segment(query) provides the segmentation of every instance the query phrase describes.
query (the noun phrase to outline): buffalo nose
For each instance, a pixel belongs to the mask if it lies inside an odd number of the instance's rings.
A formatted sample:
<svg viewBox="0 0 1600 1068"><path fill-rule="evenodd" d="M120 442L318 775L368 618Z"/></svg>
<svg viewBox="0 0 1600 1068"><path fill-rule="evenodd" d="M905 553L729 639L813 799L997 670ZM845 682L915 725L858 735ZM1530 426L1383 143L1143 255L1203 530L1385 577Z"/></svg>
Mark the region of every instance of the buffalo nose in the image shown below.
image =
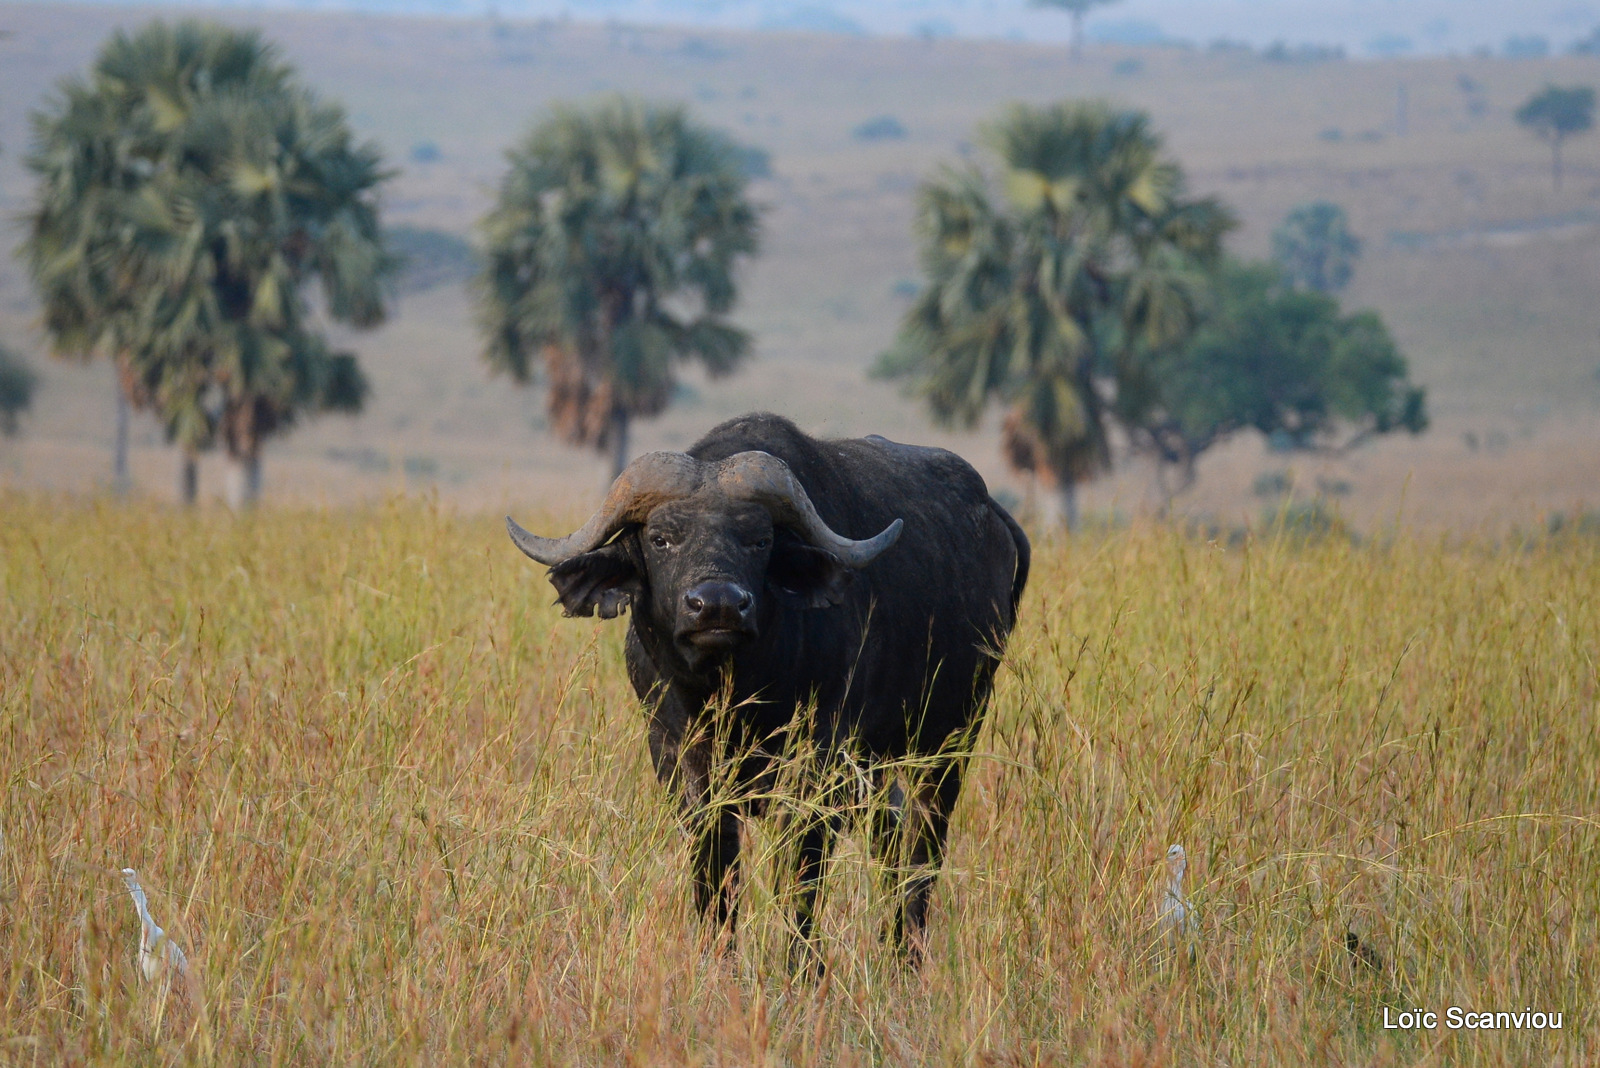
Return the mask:
<svg viewBox="0 0 1600 1068"><path fill-rule="evenodd" d="M748 612L753 603L753 595L734 583L722 581L709 581L698 584L684 594L684 604L689 614L698 619L742 619Z"/></svg>

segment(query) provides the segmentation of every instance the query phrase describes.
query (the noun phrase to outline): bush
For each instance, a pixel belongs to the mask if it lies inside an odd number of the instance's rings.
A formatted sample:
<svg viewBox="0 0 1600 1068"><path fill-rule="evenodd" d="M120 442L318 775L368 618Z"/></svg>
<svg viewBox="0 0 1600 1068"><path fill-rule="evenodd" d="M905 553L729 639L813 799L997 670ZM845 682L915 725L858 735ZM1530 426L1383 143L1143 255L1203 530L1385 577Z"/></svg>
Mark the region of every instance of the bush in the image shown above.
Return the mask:
<svg viewBox="0 0 1600 1068"><path fill-rule="evenodd" d="M854 128L851 135L856 139L862 141L875 141L904 139L907 135L906 129L894 116L881 115L863 122Z"/></svg>
<svg viewBox="0 0 1600 1068"><path fill-rule="evenodd" d="M1292 493L1294 485L1293 473L1285 468L1262 473L1256 477L1252 485L1252 494L1259 498L1274 500L1282 499Z"/></svg>
<svg viewBox="0 0 1600 1068"><path fill-rule="evenodd" d="M1277 41L1267 47L1260 55L1268 61L1293 64L1306 64L1337 61L1345 59L1345 51L1342 46L1314 44L1308 43L1292 46L1282 41Z"/></svg>
<svg viewBox="0 0 1600 1068"><path fill-rule="evenodd" d="M23 360L4 347L0 347L0 433L10 436L17 431L19 414L30 408L38 377Z"/></svg>
<svg viewBox="0 0 1600 1068"><path fill-rule="evenodd" d="M1356 542L1357 538L1338 514L1319 500L1290 502L1280 509L1270 509L1262 513L1262 527L1276 536L1304 542L1331 538Z"/></svg>
<svg viewBox="0 0 1600 1068"><path fill-rule="evenodd" d="M419 292L447 283L461 283L469 279L479 268L478 254L468 241L456 234L441 230L410 226L398 226L388 230L386 235L390 248L402 263L399 285L401 292Z"/></svg>
<svg viewBox="0 0 1600 1068"><path fill-rule="evenodd" d="M1503 47L1503 55L1509 59L1527 59L1542 58L1549 55L1550 49L1548 38L1536 35L1508 37Z"/></svg>

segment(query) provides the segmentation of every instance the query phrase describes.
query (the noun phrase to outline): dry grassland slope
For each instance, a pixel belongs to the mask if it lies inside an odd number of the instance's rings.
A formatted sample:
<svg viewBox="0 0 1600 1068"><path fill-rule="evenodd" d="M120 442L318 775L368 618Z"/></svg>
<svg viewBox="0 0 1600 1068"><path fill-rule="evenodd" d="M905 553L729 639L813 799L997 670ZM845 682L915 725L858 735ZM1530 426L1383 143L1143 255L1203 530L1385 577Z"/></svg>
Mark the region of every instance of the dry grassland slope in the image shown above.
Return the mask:
<svg viewBox="0 0 1600 1068"><path fill-rule="evenodd" d="M682 446L720 417L752 407L779 408L821 432L875 432L958 447L1000 485L1025 493L1001 465L991 428L970 436L939 431L890 387L864 381L863 368L890 338L916 272L909 224L914 186L932 167L972 152L973 126L1006 101L1097 95L1150 110L1199 191L1222 194L1243 216L1237 251L1263 255L1271 228L1293 204L1323 196L1345 205L1368 249L1348 299L1383 311L1428 388L1436 426L1420 439L1382 442L1337 465L1269 455L1249 440L1209 458L1185 510L1231 517L1255 513L1257 476L1290 468L1302 488L1349 487L1338 503L1362 526L1403 518L1428 528L1536 523L1539 513L1600 504L1600 301L1600 136L1572 143L1565 192L1551 192L1546 150L1511 122L1515 105L1546 82L1600 82L1600 61L1575 58L1521 61L1458 59L1293 65L1242 55L1170 50L1096 51L1076 65L1060 49L1016 44L648 30L583 24L432 20L223 10L217 18L264 27L315 86L346 103L359 131L380 141L400 170L387 196L390 221L468 234L500 174L503 150L549 101L620 90L689 101L703 118L772 153L773 176L754 185L766 211L766 252L748 273L740 319L757 337L759 360L727 382L690 380L679 405L640 435L639 447ZM358 420L325 419L270 447L269 494L312 501L360 498L428 486L467 505L540 497L581 507L604 478L600 461L559 446L541 431L538 397L485 377L465 289L454 282L402 295L393 324L355 340L377 388L370 410ZM174 11L70 5L0 5L0 141L0 208L11 218L26 205L26 114L61 76L84 69L110 28ZM83 490L105 480L111 411L109 372L50 364L24 438L0 442L0 478L12 484ZM0 334L45 365L33 305L17 263L0 260ZM1089 492L1089 507L1134 512L1153 503L1151 472L1133 463ZM151 423L137 422L135 475L143 490L167 495L174 465ZM897 117L908 136L869 143L851 137L856 125L879 114ZM413 150L431 144L439 158L417 163Z"/></svg>

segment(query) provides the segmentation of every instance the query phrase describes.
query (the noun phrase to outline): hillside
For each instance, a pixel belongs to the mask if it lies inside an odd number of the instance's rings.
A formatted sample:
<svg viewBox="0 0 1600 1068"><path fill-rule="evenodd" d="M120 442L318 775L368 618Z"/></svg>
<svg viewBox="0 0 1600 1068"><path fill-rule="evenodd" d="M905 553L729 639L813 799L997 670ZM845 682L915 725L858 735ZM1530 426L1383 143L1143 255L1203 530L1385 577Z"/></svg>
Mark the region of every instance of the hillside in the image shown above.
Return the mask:
<svg viewBox="0 0 1600 1068"><path fill-rule="evenodd" d="M876 432L960 448L997 484L1025 492L1002 467L991 434L940 433L890 387L864 381L863 368L891 337L916 271L909 224L915 183L934 166L972 152L973 126L1005 102L1096 94L1151 111L1199 192L1217 192L1240 212L1239 253L1264 255L1270 229L1292 205L1319 196L1344 204L1367 250L1347 300L1382 310L1428 390L1435 427L1419 439L1377 443L1338 465L1267 454L1251 440L1207 460L1186 511L1233 518L1262 508L1250 489L1260 475L1292 469L1303 486L1349 487L1339 504L1363 526L1402 514L1424 528L1533 523L1542 512L1600 506L1600 305L1600 137L1572 143L1565 192L1551 192L1546 150L1510 121L1517 103L1547 82L1600 82L1600 61L1453 59L1293 64L1237 53L1099 48L1075 65L1058 48L1013 43L638 29L571 22L456 21L228 10L217 17L264 27L313 85L346 103L357 129L381 143L398 170L387 197L389 222L467 235L497 181L505 148L549 100L620 90L687 100L703 118L772 153L773 176L754 185L766 208L766 251L749 272L739 319L756 335L759 360L723 383L692 381L667 417L641 428L639 447L681 447L719 418L754 406L777 408L826 433ZM266 458L269 497L338 501L436 485L444 498L471 506L537 497L576 504L598 488L603 466L541 433L538 398L485 376L459 271L402 292L392 325L355 340L377 390L365 416L319 421L272 445ZM105 480L112 405L109 371L45 362L31 298L15 259L0 260L0 338L31 353L45 380L21 438L0 441L0 481L80 491ZM84 68L111 27L139 24L156 9L0 4L0 158L0 212L13 219L26 203L26 115L60 77ZM169 495L175 464L150 422L136 420L135 478L144 492ZM1131 512L1151 503L1151 473L1133 465L1089 492L1089 507ZM903 139L860 141L850 131L878 115L894 115L908 132ZM206 490L221 482L207 465Z"/></svg>

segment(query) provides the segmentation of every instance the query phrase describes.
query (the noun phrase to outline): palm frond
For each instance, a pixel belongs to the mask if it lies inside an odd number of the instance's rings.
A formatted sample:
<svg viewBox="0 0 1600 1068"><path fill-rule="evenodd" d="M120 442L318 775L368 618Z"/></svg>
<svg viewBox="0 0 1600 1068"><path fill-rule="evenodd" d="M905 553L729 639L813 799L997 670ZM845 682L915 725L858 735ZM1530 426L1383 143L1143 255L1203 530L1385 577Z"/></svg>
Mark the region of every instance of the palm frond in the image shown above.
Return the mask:
<svg viewBox="0 0 1600 1068"><path fill-rule="evenodd" d="M134 403L155 408L172 437L194 448L213 440L218 410L249 411L251 434L289 425L299 408L347 407L361 391L342 388L330 394L318 383L352 379L309 325L304 287L320 280L330 316L359 327L383 319L383 283L394 267L377 224L376 189L385 177L376 148L355 144L341 113L298 85L274 48L255 33L188 19L112 35L87 79L72 79L33 118L35 146L27 161L38 182L23 251L45 307L45 318L57 352L85 348L114 351L129 373ZM221 407L204 399L221 391Z"/></svg>
<svg viewBox="0 0 1600 1068"><path fill-rule="evenodd" d="M713 375L729 373L749 354L748 337L723 319L735 302L735 264L756 251L759 235L757 212L744 196L746 178L738 147L722 135L693 123L684 109L617 96L583 107L559 105L512 150L496 204L479 225L486 252L484 270L475 282L478 318L490 367L522 383L543 364L553 425L572 443L603 446L610 441L604 426L615 412L645 416L661 411L672 395L676 362L697 360Z"/></svg>
<svg viewBox="0 0 1600 1068"><path fill-rule="evenodd" d="M1175 343L1194 329L1205 298L1204 271L1234 220L1215 200L1186 198L1180 169L1166 158L1146 115L1090 100L1045 106L1013 105L979 132L997 159L995 171L943 168L919 188L916 203L916 230L925 284L904 319L895 345L879 368L909 382L939 420L974 425L991 398L1007 403L1006 452L1017 462L1073 482L1109 462L1109 428L1120 375L1141 373L1136 352Z"/></svg>

